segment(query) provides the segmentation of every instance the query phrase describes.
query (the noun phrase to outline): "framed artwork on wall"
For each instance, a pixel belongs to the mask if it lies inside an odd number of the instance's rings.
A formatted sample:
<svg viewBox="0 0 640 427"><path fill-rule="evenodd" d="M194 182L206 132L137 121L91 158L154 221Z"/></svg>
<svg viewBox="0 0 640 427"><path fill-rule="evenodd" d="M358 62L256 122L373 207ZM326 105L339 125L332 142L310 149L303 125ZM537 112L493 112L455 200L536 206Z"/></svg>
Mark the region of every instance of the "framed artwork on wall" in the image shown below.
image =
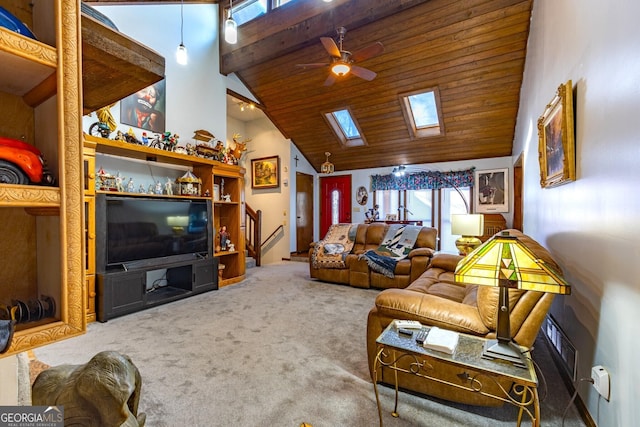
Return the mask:
<svg viewBox="0 0 640 427"><path fill-rule="evenodd" d="M575 151L573 101L572 83L570 79L566 84L560 85L555 96L545 109L542 115L538 120L539 150L539 157L541 180L541 188L548 188L575 181Z"/></svg>
<svg viewBox="0 0 640 427"><path fill-rule="evenodd" d="M259 189L278 188L280 184L280 161L279 156L270 156L272 157L267 157L251 160L251 180L252 188Z"/></svg>
<svg viewBox="0 0 640 427"><path fill-rule="evenodd" d="M509 211L508 198L509 191L508 180L508 168L475 171L474 200L475 209L476 213L503 213Z"/></svg>
<svg viewBox="0 0 640 427"><path fill-rule="evenodd" d="M356 196L356 200L359 205L363 205L363 206L367 204L368 197L368 193L367 189L363 186L359 186L357 190Z"/></svg>
<svg viewBox="0 0 640 427"><path fill-rule="evenodd" d="M120 123L156 133L163 133L165 130L165 120L166 102L165 79L164 79L136 92L120 101Z"/></svg>

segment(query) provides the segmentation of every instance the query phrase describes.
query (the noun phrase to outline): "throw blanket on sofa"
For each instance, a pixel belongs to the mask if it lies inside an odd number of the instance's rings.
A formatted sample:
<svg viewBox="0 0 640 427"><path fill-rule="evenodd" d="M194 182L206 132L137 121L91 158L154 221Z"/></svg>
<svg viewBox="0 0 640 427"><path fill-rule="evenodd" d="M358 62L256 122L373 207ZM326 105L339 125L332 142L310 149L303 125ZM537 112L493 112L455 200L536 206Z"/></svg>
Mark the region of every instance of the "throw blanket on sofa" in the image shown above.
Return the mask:
<svg viewBox="0 0 640 427"><path fill-rule="evenodd" d="M350 253L353 248L355 240L355 236L357 229L357 225L353 224L333 224L330 227L324 239L316 244L312 253L312 262L313 268L346 268L345 260L346 255Z"/></svg>
<svg viewBox="0 0 640 427"><path fill-rule="evenodd" d="M422 227L409 225L397 224L392 224L387 231L380 246L376 249L367 251L358 258L365 259L371 269L393 279L395 269L397 262L405 258L413 248L416 242L419 233Z"/></svg>

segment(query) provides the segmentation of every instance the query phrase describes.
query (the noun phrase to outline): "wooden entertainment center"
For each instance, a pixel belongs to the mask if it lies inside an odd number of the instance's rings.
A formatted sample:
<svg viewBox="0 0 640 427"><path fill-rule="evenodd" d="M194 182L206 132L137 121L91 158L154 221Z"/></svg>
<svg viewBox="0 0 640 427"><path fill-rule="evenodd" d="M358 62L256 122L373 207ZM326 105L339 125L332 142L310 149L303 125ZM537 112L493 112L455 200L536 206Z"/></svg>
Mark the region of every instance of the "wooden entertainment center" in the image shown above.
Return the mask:
<svg viewBox="0 0 640 427"><path fill-rule="evenodd" d="M239 166L226 164L209 159L116 140L111 140L85 134L85 147L84 154L86 179L85 194L85 210L87 214L87 258L92 258L92 262L87 264L87 292L94 295L93 310L87 305L87 318L105 321L113 317L141 310L157 304L176 300L238 282L245 278L245 269L243 211L244 169ZM136 197L134 193L96 190L96 158L102 154L114 156L124 161L145 162L154 166L172 165L187 168L202 180L201 196L159 195L143 195L160 199L174 199L207 200L211 205L210 229L212 233L212 259L195 258L168 262L165 266L156 262L147 263L143 262L119 271L105 271L104 262L96 261L96 229L96 194ZM167 289L147 293L150 272L166 268ZM216 250L218 232L223 225L234 242L234 250ZM219 192L214 190L214 185L224 189L224 194L229 196L229 200L224 200Z"/></svg>

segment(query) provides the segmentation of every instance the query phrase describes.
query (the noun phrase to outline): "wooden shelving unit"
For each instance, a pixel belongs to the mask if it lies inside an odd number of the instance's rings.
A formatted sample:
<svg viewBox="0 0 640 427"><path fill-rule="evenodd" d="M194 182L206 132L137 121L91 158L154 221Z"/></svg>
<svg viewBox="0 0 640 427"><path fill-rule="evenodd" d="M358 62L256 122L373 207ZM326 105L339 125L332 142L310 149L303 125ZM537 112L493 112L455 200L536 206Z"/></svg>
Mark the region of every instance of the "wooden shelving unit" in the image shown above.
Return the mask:
<svg viewBox="0 0 640 427"><path fill-rule="evenodd" d="M235 251L214 251L214 255L224 267L221 271L219 286L226 286L243 280L245 276L245 256L244 227L242 223L244 202L244 169L238 167L219 163L218 167L213 168L213 182L220 190L220 200L214 200L214 229L219 231L222 226L226 226L230 239L235 246ZM225 195L230 195L230 201L225 201L221 198ZM217 238L216 245L220 244Z"/></svg>
<svg viewBox="0 0 640 427"><path fill-rule="evenodd" d="M221 225L226 225L231 239L235 246L235 251L214 252L214 256L224 267L219 278L218 286L224 286L239 282L245 278L244 235L242 220L244 201L244 169L238 166L224 164L215 160L157 149L146 146L108 139L85 134L84 139L89 151L85 153L85 161L87 165L96 154L107 154L124 159L143 160L159 165L177 165L190 168L196 176L202 180L202 199L212 200L213 210L212 227L214 235L213 240L215 246L219 240L218 231ZM231 201L214 200L214 184L221 187L224 179L224 193L229 195ZM199 198L192 196L156 196L145 194L144 197ZM91 239L87 239L87 252L95 252ZM89 320L95 320L96 311L88 309L87 314ZM86 192L84 196L91 197L90 192L96 193L95 188ZM94 159L92 171L95 175L97 166ZM90 223L94 220L89 216L86 221ZM130 196L136 196L130 193L121 193ZM120 194L114 191L109 194Z"/></svg>
<svg viewBox="0 0 640 427"><path fill-rule="evenodd" d="M33 316L19 323L10 349L3 357L83 333L87 329L83 306L84 296L82 182L81 165L81 108L79 95L81 88L79 36L80 17L79 4L76 0L34 0L30 5L18 0L3 1L5 8L32 28L41 40L54 41L48 45L0 27L0 115L4 118L0 124L0 135L24 141L36 146L43 154L57 181L57 187L26 185L0 184L0 233L3 237L0 246L0 303L13 306L19 301L27 303L40 300L44 294L56 300L55 312L50 316Z"/></svg>

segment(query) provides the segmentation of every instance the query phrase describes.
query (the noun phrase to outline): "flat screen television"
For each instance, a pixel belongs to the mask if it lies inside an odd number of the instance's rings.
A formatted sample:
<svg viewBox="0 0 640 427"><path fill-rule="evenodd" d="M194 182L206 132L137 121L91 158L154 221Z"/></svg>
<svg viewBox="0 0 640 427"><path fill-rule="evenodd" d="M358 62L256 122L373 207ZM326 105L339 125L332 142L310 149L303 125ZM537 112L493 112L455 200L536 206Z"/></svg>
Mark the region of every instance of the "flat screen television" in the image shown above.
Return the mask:
<svg viewBox="0 0 640 427"><path fill-rule="evenodd" d="M108 269L117 266L125 266L132 263L146 266L201 257L211 256L212 236L210 221L211 215L211 204L209 200L195 199L171 199L139 197L114 196L99 194L96 203L96 260L99 266Z"/></svg>

